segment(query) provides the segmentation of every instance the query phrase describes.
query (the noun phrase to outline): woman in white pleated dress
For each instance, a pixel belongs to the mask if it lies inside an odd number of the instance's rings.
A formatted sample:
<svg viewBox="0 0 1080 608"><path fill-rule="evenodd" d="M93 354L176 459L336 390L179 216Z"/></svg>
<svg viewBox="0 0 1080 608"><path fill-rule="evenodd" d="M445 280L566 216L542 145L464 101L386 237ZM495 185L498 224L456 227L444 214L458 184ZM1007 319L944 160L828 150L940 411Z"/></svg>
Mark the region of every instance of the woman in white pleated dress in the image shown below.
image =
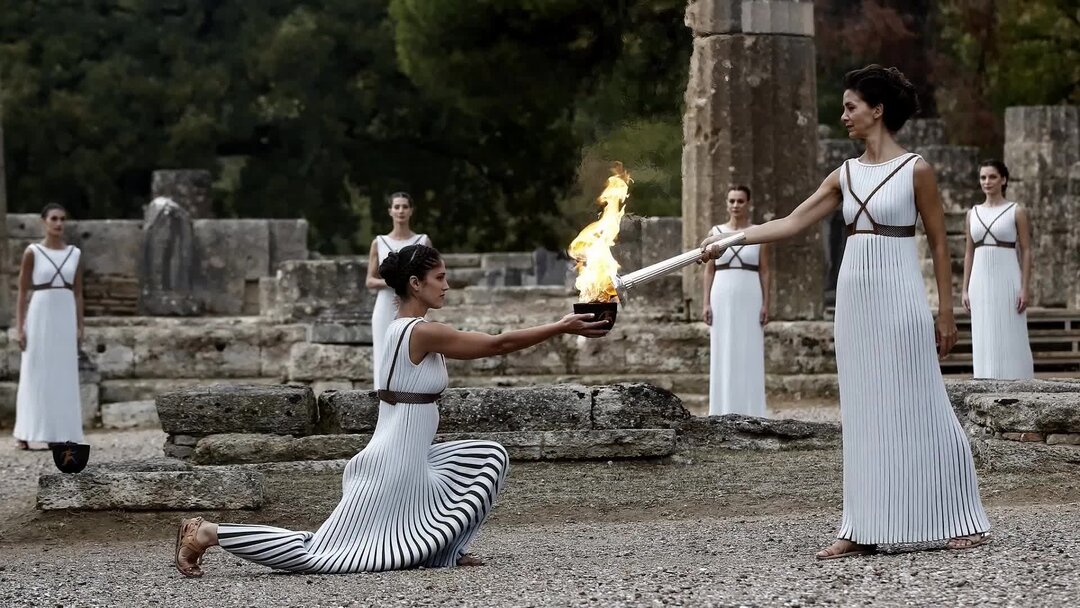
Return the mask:
<svg viewBox="0 0 1080 608"><path fill-rule="evenodd" d="M393 227L390 233L375 237L371 243L366 287L377 291L376 299L371 318L373 382L374 388L379 389L378 379L383 376L380 357L384 345L387 328L396 317L398 302L393 290L389 288L379 272L379 266L391 252L396 252L407 246L419 244L433 247L431 240L424 234L414 233L410 226L414 208L411 196L405 192L396 192L388 198L388 212L393 222Z"/></svg>
<svg viewBox="0 0 1080 608"><path fill-rule="evenodd" d="M738 414L760 417L766 417L763 329L768 320L769 301L767 245L751 244L727 248L714 263L704 264L704 320L710 327L709 415ZM739 185L730 189L727 195L728 223L711 228L710 237L744 230L750 226L750 191L747 186Z"/></svg>
<svg viewBox="0 0 1080 608"><path fill-rule="evenodd" d="M988 160L981 163L979 173L980 185L985 195L984 203L973 207L967 214L967 243L964 263L963 304L971 316L974 377L984 379L1029 379L1034 377L1033 360L1028 335L1026 314L1032 261L1029 218L1025 209L1005 198L1009 173L1002 161Z"/></svg>
<svg viewBox="0 0 1080 608"><path fill-rule="evenodd" d="M26 248L21 261L16 309L16 327L18 343L22 352L16 406L16 422L13 434L20 449L26 449L32 444L73 442L83 443L83 433L78 371L78 345L83 329L82 275L79 263L81 252L76 246L65 244L63 235L67 214L62 206L51 202L41 213L45 231L45 239Z"/></svg>
<svg viewBox="0 0 1080 608"><path fill-rule="evenodd" d="M427 567L479 565L483 562L466 551L493 506L509 468L506 450L496 442L471 440L432 444L439 421L437 400L449 382L444 358L473 359L516 352L565 333L597 338L606 334L605 321L588 322L592 314L570 314L557 322L497 335L461 331L424 319L429 310L443 307L447 290L446 268L437 250L417 244L390 254L380 267L381 275L400 298L399 317L388 328L386 345L381 354L385 376L380 379L378 423L368 446L350 460L343 474L342 499L327 521L315 532L293 531L266 525L216 524L198 518L184 519L177 533L175 560L177 569L186 576L202 576L199 560L208 547L217 545L236 556L274 569L308 573L343 573Z"/></svg>
<svg viewBox="0 0 1080 608"><path fill-rule="evenodd" d="M843 514L836 541L816 555L821 560L875 553L878 545L946 540L947 549L967 549L986 543L990 526L980 499L969 442L950 405L937 357L944 357L956 342L950 267L942 208L933 170L923 159L900 148L893 136L919 108L914 87L897 69L872 65L845 75L842 120L851 137L866 142L863 156L849 160L827 177L818 190L786 217L745 229L746 243L776 242L816 225L841 203L849 234L838 280L834 330L842 417L844 468ZM940 304L936 321L930 313L915 238L915 225L920 217L931 247ZM703 241L703 259L714 259L719 253L714 236Z"/></svg>

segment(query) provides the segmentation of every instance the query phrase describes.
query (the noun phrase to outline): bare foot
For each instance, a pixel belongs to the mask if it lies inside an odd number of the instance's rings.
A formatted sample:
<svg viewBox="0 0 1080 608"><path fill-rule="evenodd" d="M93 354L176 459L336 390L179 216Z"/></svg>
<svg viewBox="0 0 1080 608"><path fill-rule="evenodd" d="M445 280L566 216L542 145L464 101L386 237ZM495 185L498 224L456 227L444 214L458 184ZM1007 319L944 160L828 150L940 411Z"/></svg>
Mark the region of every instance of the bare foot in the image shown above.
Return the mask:
<svg viewBox="0 0 1080 608"><path fill-rule="evenodd" d="M457 566L469 567L474 566L480 566L484 565L484 561L474 554L471 553L467 553L458 558Z"/></svg>
<svg viewBox="0 0 1080 608"><path fill-rule="evenodd" d="M842 539L838 539L824 549L816 553L816 559L823 560L836 559L875 554L877 550L875 545L868 545L858 544L848 540Z"/></svg>
<svg viewBox="0 0 1080 608"><path fill-rule="evenodd" d="M974 548L989 542L990 538L989 534L983 533L956 537L949 540L946 547L951 550L961 550Z"/></svg>

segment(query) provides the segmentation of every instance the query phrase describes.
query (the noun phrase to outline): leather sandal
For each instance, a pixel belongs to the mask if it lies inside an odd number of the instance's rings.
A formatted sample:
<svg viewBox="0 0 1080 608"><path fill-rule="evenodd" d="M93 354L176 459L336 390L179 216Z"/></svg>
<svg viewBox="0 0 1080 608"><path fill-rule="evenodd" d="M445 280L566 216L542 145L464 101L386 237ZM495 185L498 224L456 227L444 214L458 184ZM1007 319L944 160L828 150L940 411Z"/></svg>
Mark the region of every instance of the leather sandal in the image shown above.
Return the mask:
<svg viewBox="0 0 1080 608"><path fill-rule="evenodd" d="M177 531L175 554L175 564L178 571L186 577L200 577L204 574L200 567L203 555L209 547L197 541L197 533L204 520L201 516L182 520ZM182 560L181 551L185 549L195 555L188 560Z"/></svg>
<svg viewBox="0 0 1080 608"><path fill-rule="evenodd" d="M989 543L991 540L989 532L956 537L949 540L945 547L950 550L962 550L971 549Z"/></svg>
<svg viewBox="0 0 1080 608"><path fill-rule="evenodd" d="M461 567L484 566L484 561L475 554L471 553L464 553L457 559L457 566Z"/></svg>
<svg viewBox="0 0 1080 608"><path fill-rule="evenodd" d="M24 451L29 450L29 445L27 441L21 440L16 440L16 446L18 450L22 450Z"/></svg>
<svg viewBox="0 0 1080 608"><path fill-rule="evenodd" d="M840 559L858 556L875 555L878 551L876 545L869 545L859 544L843 539L839 539L832 544L819 552L815 555L818 560L825 560ZM849 543L849 548L845 551L841 551L837 548L837 544L842 540Z"/></svg>

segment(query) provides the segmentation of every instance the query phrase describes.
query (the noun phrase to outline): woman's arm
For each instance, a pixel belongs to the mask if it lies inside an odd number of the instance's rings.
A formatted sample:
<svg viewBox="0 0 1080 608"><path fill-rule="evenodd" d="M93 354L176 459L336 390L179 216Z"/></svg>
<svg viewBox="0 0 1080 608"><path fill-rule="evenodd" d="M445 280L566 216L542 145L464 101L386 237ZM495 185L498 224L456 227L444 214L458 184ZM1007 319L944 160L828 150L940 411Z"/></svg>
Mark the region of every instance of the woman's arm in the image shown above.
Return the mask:
<svg viewBox="0 0 1080 608"><path fill-rule="evenodd" d="M25 350L26 346L25 323L29 301L28 297L32 286L32 277L34 265L34 255L29 246L24 252L21 262L18 283L18 290L16 308L16 320L17 338L20 349Z"/></svg>
<svg viewBox="0 0 1080 608"><path fill-rule="evenodd" d="M789 238L816 224L826 217L834 210L841 200L841 192L839 178L839 168L826 178L815 192L787 216L758 225L743 230L746 244L768 243ZM708 237L701 244L702 248L731 234L722 234ZM711 252L714 259L722 253L714 248Z"/></svg>
<svg viewBox="0 0 1080 608"><path fill-rule="evenodd" d="M711 291L716 271L716 267L712 260L704 263L704 274L703 287L704 291L703 300L703 319L706 324L712 326Z"/></svg>
<svg viewBox="0 0 1080 608"><path fill-rule="evenodd" d="M365 284L368 289L382 289L387 288L386 281L382 279L378 269L379 264L377 244L376 240L373 240L370 247L368 270Z"/></svg>
<svg viewBox="0 0 1080 608"><path fill-rule="evenodd" d="M940 201L935 175L932 167L920 158L916 162L914 173L915 202L931 249L939 299L939 303L936 328L939 356L943 358L950 352L957 339L957 332L953 312L952 274L945 227L943 206Z"/></svg>
<svg viewBox="0 0 1080 608"><path fill-rule="evenodd" d="M419 362L430 352L440 353L449 358L467 360L506 354L534 346L560 334L574 334L590 337L601 337L607 334L607 321L587 321L593 314L571 314L556 322L494 335L478 332L459 331L445 324L430 322L418 323L412 332L410 343L410 357L413 362Z"/></svg>
<svg viewBox="0 0 1080 608"><path fill-rule="evenodd" d="M769 249L769 245L761 245L759 255L759 276L762 292L762 306L759 317L760 322L762 326L766 325L769 319L770 299L770 284Z"/></svg>
<svg viewBox="0 0 1080 608"><path fill-rule="evenodd" d="M1029 289L1033 256L1030 244L1030 219L1025 208L1018 207L1016 211L1017 241L1021 263L1021 292L1017 304L1017 312L1022 313L1026 310L1029 300Z"/></svg>
<svg viewBox="0 0 1080 608"><path fill-rule="evenodd" d="M974 242L971 235L970 224L970 214L973 213L969 210L965 216L965 230L966 240L962 287L962 303L965 310L970 313L969 287L971 272L973 266L974 246Z"/></svg>
<svg viewBox="0 0 1080 608"><path fill-rule="evenodd" d="M84 307L83 284L83 273L81 261L77 268L73 287L76 306L77 336L77 340L82 341L84 330Z"/></svg>

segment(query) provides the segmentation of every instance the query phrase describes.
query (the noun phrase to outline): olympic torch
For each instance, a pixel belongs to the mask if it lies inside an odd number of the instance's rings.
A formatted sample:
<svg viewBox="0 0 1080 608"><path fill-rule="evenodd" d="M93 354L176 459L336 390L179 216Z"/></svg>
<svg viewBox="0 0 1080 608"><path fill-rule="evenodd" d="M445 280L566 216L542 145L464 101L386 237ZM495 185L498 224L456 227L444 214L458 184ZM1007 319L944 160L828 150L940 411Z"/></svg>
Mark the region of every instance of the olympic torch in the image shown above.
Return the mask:
<svg viewBox="0 0 1080 608"><path fill-rule="evenodd" d="M625 308L629 291L638 285L650 282L656 279L694 263L701 259L702 249L695 249L640 269L622 276L612 273L611 279L617 294L619 303ZM709 249L723 249L739 243L746 239L744 233L738 232L717 241L709 245Z"/></svg>

